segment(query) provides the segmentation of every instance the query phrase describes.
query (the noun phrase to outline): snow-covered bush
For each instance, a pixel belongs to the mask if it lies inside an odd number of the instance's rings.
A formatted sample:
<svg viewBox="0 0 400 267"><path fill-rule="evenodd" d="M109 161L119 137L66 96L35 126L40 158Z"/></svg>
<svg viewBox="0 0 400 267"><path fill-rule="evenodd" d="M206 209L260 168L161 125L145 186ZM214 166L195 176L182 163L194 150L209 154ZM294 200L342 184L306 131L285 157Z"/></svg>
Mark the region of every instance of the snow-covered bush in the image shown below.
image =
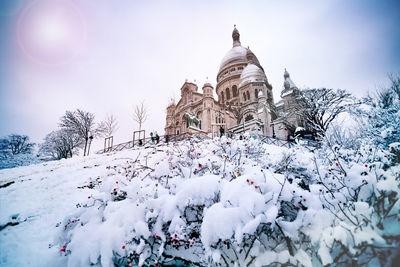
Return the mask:
<svg viewBox="0 0 400 267"><path fill-rule="evenodd" d="M370 138L359 139L357 145L352 146L346 136L342 138L329 138L320 149L298 146L286 148L265 144L260 138L247 136L243 140L222 138L198 140L188 140L166 146L142 149L138 157L106 167L104 174L94 177L80 188L90 188L92 192L84 203L77 203L76 213L67 215L58 225L59 233L53 245L58 246L62 255L66 255L70 266L97 264L104 266L156 266L160 265L197 266L260 266L271 265L308 266L381 265L390 264L399 254L399 211L400 143L376 145L377 141Z"/></svg>

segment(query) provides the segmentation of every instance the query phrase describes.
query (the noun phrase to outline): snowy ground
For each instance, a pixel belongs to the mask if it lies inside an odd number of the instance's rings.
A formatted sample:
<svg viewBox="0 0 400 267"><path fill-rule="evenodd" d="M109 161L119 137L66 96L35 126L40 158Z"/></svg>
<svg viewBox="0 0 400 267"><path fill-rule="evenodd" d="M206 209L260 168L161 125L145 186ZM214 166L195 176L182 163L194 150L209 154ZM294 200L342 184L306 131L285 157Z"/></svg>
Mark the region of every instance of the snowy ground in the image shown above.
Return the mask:
<svg viewBox="0 0 400 267"><path fill-rule="evenodd" d="M125 151L114 155L96 155L85 158L81 157L75 157L71 159L50 162L0 171L0 184L15 182L4 188L0 188L0 225L5 225L10 222L20 222L15 226L8 226L0 232L0 265L15 266L59 266L66 265L66 257L60 257L59 248L49 248L57 231L56 224L68 214L76 211L76 203L84 201L93 190L87 189L77 189L94 177L104 175L106 165L115 162L120 162L136 155L137 151Z"/></svg>
<svg viewBox="0 0 400 267"><path fill-rule="evenodd" d="M176 145L152 147L87 157L79 157L0 171L0 221L0 266L88 266L92 264L106 266L121 265L158 265L158 260L179 258L181 263L197 263L206 265L218 263L261 266L276 262L307 266L331 263L336 252L331 250L336 238L351 249L360 244L376 242L382 245L385 241L368 224L356 227L347 221L345 212L335 214L334 208L342 202L349 191L333 193L338 179L361 189L357 193L361 198L373 190L374 178L367 165L341 162L337 159L329 166L324 166L316 159L315 152L300 146L290 149L264 144L258 140L249 137L245 140L216 139L199 142L184 141ZM356 203L350 222L357 219L358 213L366 219L372 212L362 199ZM309 178L316 175L316 164L320 177L326 177L327 182ZM344 228L353 231L352 240ZM332 210L325 208L328 202Z"/></svg>

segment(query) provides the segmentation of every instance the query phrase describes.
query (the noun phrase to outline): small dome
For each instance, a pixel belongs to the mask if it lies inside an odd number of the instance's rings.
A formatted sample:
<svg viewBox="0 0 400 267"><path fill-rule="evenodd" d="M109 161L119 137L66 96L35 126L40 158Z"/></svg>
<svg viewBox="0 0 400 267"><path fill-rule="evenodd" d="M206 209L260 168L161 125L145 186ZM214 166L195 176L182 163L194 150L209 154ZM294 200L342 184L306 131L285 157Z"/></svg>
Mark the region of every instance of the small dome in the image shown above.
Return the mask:
<svg viewBox="0 0 400 267"><path fill-rule="evenodd" d="M256 65L252 64L248 64L243 70L241 76L240 75L240 80L239 87L240 87L245 84L251 82L257 82L255 81L262 82L266 80L265 72L264 74L263 70Z"/></svg>
<svg viewBox="0 0 400 267"><path fill-rule="evenodd" d="M284 90L288 90L292 88L297 88L293 81L291 80L290 75L286 69L285 67L284 76L284 85L283 83Z"/></svg>
<svg viewBox="0 0 400 267"><path fill-rule="evenodd" d="M220 66L220 70L222 69L229 64L239 62L246 63L247 61L247 56L246 58L247 53L247 49L239 45L240 46L235 46L228 51L222 60Z"/></svg>
<svg viewBox="0 0 400 267"><path fill-rule="evenodd" d="M213 88L212 84L210 82L206 82L203 86L203 89L205 87L209 87Z"/></svg>

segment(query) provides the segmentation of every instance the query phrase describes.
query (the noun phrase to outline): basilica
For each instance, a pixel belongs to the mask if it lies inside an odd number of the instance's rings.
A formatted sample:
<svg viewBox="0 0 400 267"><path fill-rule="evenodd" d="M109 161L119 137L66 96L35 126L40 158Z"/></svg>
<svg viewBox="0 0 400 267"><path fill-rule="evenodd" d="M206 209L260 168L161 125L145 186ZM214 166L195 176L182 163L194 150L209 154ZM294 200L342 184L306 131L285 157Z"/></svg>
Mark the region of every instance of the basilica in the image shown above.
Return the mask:
<svg viewBox="0 0 400 267"><path fill-rule="evenodd" d="M296 115L297 98L299 90L291 79L289 73L285 70L280 102L275 103L272 90L272 86L268 81L265 71L254 53L249 49L241 45L239 32L235 27L232 34L233 46L222 59L216 79L217 83L215 88L208 82L203 85L200 92L197 84L186 81L180 89L181 97L177 103L171 102L167 108L165 135L207 133L219 134L219 132L230 133L242 133L247 132L286 140L293 134L296 127L303 126L301 118ZM214 89L218 99L214 99Z"/></svg>

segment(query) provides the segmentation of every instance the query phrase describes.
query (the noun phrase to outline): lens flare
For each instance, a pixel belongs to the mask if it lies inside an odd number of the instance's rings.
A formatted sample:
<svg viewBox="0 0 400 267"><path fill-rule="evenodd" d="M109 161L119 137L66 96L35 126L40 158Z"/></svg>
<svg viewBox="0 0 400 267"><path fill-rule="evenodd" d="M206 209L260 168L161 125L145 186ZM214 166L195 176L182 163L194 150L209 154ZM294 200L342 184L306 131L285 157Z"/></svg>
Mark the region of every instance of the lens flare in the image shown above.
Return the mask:
<svg viewBox="0 0 400 267"><path fill-rule="evenodd" d="M22 11L19 18L17 28L17 36L18 44L24 54L30 59L39 64L52 66L66 64L74 60L82 49L84 43L86 38L86 24L80 11L72 2L65 0L39 0L31 3Z"/></svg>

